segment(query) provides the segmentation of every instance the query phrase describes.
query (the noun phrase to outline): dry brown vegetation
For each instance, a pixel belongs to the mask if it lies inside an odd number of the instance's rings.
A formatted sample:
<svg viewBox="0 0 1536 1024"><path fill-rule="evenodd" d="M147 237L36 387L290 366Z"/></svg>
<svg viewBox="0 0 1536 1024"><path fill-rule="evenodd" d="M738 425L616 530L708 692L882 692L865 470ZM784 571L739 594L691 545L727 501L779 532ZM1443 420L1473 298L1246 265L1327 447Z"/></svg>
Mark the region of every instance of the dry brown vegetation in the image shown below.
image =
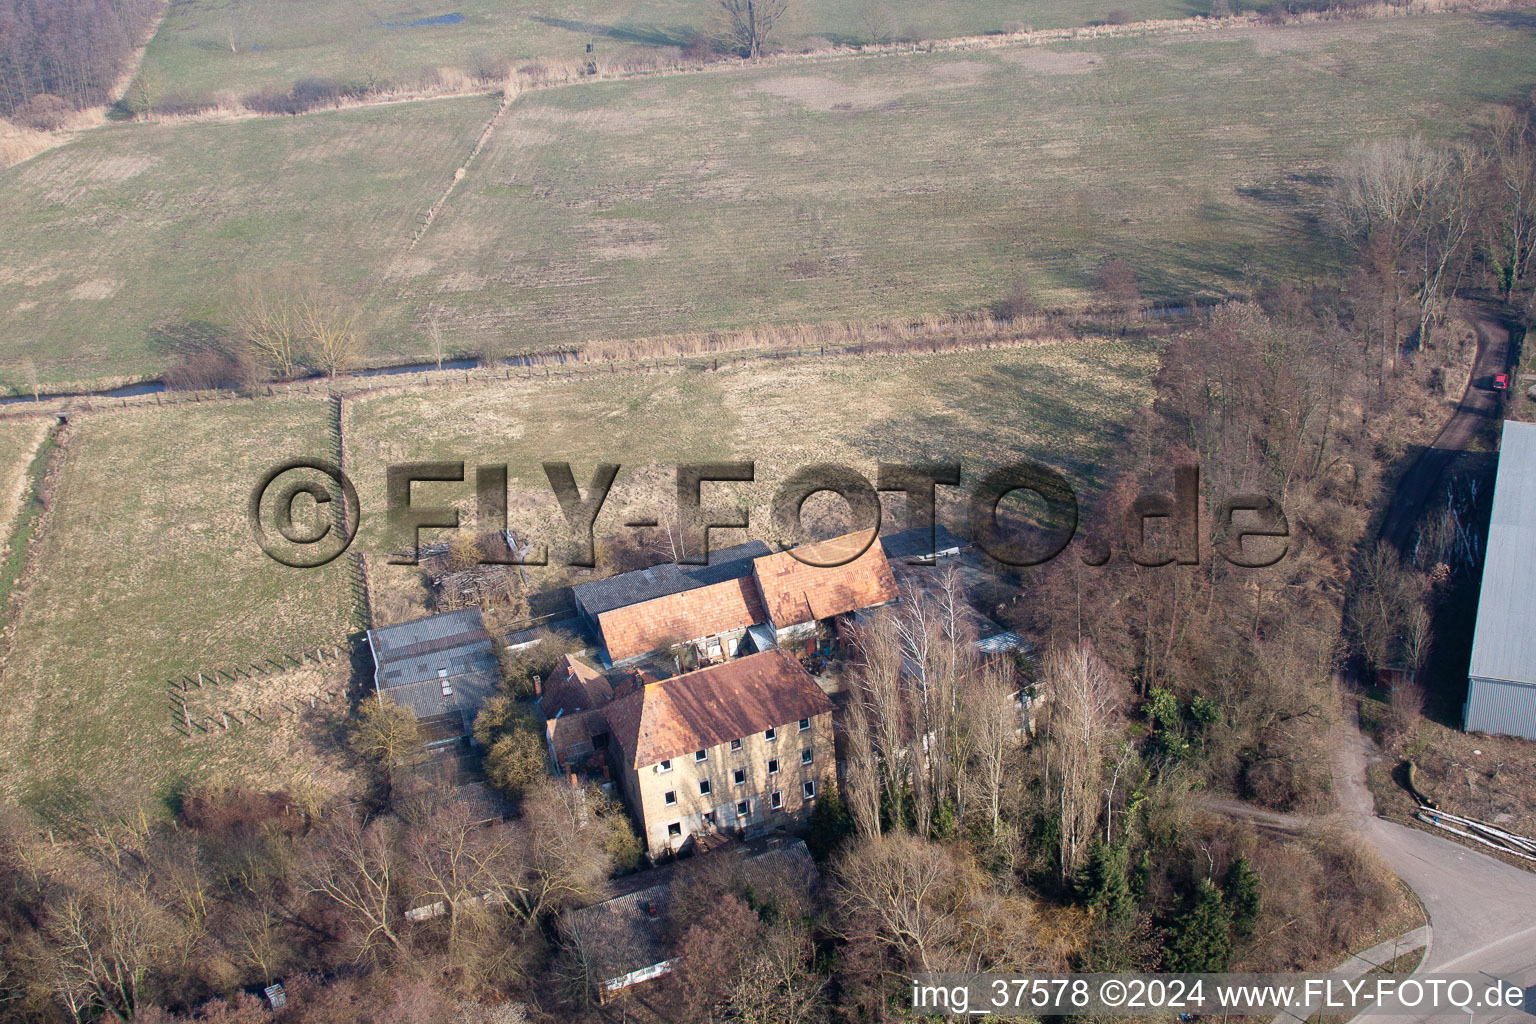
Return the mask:
<svg viewBox="0 0 1536 1024"><path fill-rule="evenodd" d="M58 135L22 127L0 117L0 169L12 166L30 158L58 144L62 140Z"/></svg>
<svg viewBox="0 0 1536 1024"><path fill-rule="evenodd" d="M388 812L333 806L328 813L287 791L205 785L187 791L175 825L160 820L151 798L130 783L100 800L79 803L47 834L8 809L0 823L0 875L5 882L0 921L9 971L0 982L8 1019L35 1022L83 1019L101 1013L165 1023L186 1018L164 1014L282 977L293 992L290 1018L308 1022L356 1021L359 1003L390 1007L412 1021L443 1019L467 1004L525 986L546 945L541 930L562 907L599 894L615 867L614 838L629 830L621 815L599 812L600 798L550 781L527 796L518 821L487 824L473 820L464 804L425 786L402 789ZM439 900L452 910L438 918L412 923L403 912ZM252 1004L237 996L227 1008L230 1022L255 1020ZM455 1020L518 1020L484 1014ZM370 974L377 966L396 966L394 972Z"/></svg>
<svg viewBox="0 0 1536 1024"><path fill-rule="evenodd" d="M1449 812L1481 820L1520 835L1536 836L1536 743L1518 738L1466 733L1427 718L1414 716L1410 724L1388 743L1383 760L1371 768L1372 788L1383 812L1400 820L1410 820L1419 807L1406 788L1406 762L1415 764L1415 786Z"/></svg>
<svg viewBox="0 0 1536 1024"><path fill-rule="evenodd" d="M3 559L11 533L12 523L31 482L27 474L29 466L48 429L48 420L41 418L0 420L0 451L6 454L0 465L0 559Z"/></svg>

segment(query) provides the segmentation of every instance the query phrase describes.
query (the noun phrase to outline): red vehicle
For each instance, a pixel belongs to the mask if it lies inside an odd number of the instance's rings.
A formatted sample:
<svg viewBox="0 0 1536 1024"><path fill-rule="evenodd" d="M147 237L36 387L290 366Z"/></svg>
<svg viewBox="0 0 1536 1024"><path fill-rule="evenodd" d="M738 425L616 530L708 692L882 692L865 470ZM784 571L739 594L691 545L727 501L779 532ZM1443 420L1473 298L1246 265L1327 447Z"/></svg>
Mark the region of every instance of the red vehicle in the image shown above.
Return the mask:
<svg viewBox="0 0 1536 1024"><path fill-rule="evenodd" d="M1492 385L1494 390L1506 390L1509 385L1509 377L1507 373L1499 373L1494 376Z"/></svg>

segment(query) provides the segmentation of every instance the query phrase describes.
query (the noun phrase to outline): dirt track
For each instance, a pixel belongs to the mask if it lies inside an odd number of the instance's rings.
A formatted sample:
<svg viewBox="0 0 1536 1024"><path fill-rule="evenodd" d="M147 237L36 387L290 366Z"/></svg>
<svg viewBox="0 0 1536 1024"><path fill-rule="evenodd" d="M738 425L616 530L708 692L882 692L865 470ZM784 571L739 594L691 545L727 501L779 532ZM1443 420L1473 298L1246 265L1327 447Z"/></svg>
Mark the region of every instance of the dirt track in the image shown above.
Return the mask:
<svg viewBox="0 0 1536 1024"><path fill-rule="evenodd" d="M1482 307L1467 307L1463 315L1474 328L1478 339L1478 350L1472 375L1455 414L1450 418L1432 443L1400 479L1381 529L1381 537L1406 556L1424 506L1448 467L1458 453L1466 451L1486 423L1498 417L1502 397L1490 387L1493 376L1508 369L1510 330L1494 313Z"/></svg>

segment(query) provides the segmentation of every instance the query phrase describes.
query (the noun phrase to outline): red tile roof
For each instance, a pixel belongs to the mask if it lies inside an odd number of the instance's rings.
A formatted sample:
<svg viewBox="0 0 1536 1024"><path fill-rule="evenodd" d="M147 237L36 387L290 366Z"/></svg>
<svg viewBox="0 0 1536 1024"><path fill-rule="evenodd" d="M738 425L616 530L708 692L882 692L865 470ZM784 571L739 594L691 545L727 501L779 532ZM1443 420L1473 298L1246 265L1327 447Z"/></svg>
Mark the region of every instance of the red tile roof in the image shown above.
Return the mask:
<svg viewBox="0 0 1536 1024"><path fill-rule="evenodd" d="M870 537L869 530L795 548L796 555L784 552L754 559L754 571L769 618L777 629L881 604L897 598L897 585L881 544L871 542L861 555L853 557Z"/></svg>
<svg viewBox="0 0 1536 1024"><path fill-rule="evenodd" d="M569 714L602 706L612 699L614 691L610 681L601 671L575 655L565 655L542 684L540 704L546 718L554 718L562 713Z"/></svg>
<svg viewBox="0 0 1536 1024"><path fill-rule="evenodd" d="M777 648L649 684L643 690L610 703L606 712L612 732L628 764L636 769L688 753L832 711L834 705L796 659Z"/></svg>
<svg viewBox="0 0 1536 1024"><path fill-rule="evenodd" d="M611 662L618 662L656 650L672 642L688 640L746 627L767 620L753 580L747 576L603 612L596 618Z"/></svg>

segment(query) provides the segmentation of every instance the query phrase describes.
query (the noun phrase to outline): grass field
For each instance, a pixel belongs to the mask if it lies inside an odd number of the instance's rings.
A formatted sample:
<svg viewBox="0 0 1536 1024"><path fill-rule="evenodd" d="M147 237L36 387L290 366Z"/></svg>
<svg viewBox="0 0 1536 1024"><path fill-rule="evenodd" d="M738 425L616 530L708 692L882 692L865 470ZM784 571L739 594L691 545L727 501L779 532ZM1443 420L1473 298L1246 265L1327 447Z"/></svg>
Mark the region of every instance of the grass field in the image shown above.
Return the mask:
<svg viewBox="0 0 1536 1024"><path fill-rule="evenodd" d="M165 368L189 324L206 319L229 280L242 271L280 266L308 269L355 292L372 294L371 275L406 243L496 108L491 99L467 99L330 112L294 118L173 126L132 124L97 130L0 176L0 350L0 380L11 367L11 390L22 385L14 366L23 355L35 360L47 385L55 387L144 376Z"/></svg>
<svg viewBox="0 0 1536 1024"><path fill-rule="evenodd" d="M1227 293L1266 275L1305 279L1335 259L1315 220L1327 169L1355 138L1370 133L1458 134L1484 103L1518 94L1536 81L1531 15L1515 13L1348 22L967 52L820 59L785 67L740 68L534 91L518 99L413 251L406 248L425 212L443 194L493 109L491 98L467 98L228 123L123 126L92 134L1 175L0 375L24 353L35 356L50 386L139 377L165 368L180 330L203 315L235 271L300 262L370 300L376 359L422 355L421 317L434 308L453 347L475 352L486 333L526 349L630 336L815 321L861 320L971 310L997 302L1021 272L1046 304L1081 305L1095 264L1109 253L1132 261L1149 296L1176 301L1196 292Z"/></svg>
<svg viewBox="0 0 1536 1024"><path fill-rule="evenodd" d="M258 550L245 520L246 500L262 471L288 457L329 453L328 406L320 400L284 399L141 409L75 417L66 432L55 492L21 603L11 652L0 676L0 794L42 805L132 779L165 794L186 777L243 775L268 781L315 767L315 752L297 753L302 735L262 727L181 736L167 689L167 680L335 642L355 626L346 557L318 570L282 569ZM755 523L766 531L769 499L791 470L814 461L840 461L873 474L876 460L958 459L970 474L1020 453L1042 458L1074 475L1087 498L1126 420L1147 401L1157 352L1149 343L1079 342L946 355L754 361L713 372L630 374L379 393L348 402L347 465L358 487L375 605L388 594L420 591L418 570L383 564L383 468L397 461L437 458L511 465L513 527L560 540L557 508L538 464L546 460L569 460L583 488L598 460L618 461L625 467L599 522L599 535L617 534L628 510L667 514L676 462L753 458L761 482L745 493ZM292 673L191 691L188 700L198 715L313 690L314 679ZM417 502L473 501L470 486L417 485ZM555 565L535 573L536 589L571 578ZM958 525L962 507L952 496L941 514ZM729 484L705 497L730 502Z"/></svg>
<svg viewBox="0 0 1536 1024"><path fill-rule="evenodd" d="M1329 164L1363 133L1455 134L1480 103L1518 93L1536 78L1530 23L1480 17L1447 17L1113 40L982 52L853 59L543 91L521 98L417 247L397 268L413 294L443 305L460 331L494 330L526 345L772 323L970 310L999 300L1020 271L1046 303L1079 304L1098 259L1113 253L1133 262L1149 295L1166 299L1243 288L1245 275L1303 278L1331 263L1331 247L1314 222Z"/></svg>
<svg viewBox="0 0 1536 1024"><path fill-rule="evenodd" d="M179 90L196 94L254 91L269 85L284 88L303 76L326 76L342 81L409 78L425 67L454 67L470 73L485 65L534 57L586 57L589 41L598 60L632 52L685 48L697 34L716 35L721 27L712 0L630 0L616 5L574 0L555 5L532 4L524 0L458 0L436 9L394 0L381 4L350 0L183 0L172 4L145 57L152 95ZM856 0L797 0L777 41L791 49L819 43L863 44L876 38L929 39L989 33L1022 26L1043 29L1088 25L1119 9L1137 20L1205 14L1204 0L1039 0L1024 4L1002 0L939 0L919 6ZM461 19L452 23L413 24L455 15Z"/></svg>
<svg viewBox="0 0 1536 1024"><path fill-rule="evenodd" d="M684 462L748 460L756 462L756 484L709 484L706 500L727 509L743 502L750 511L754 537L771 538L769 509L774 490L798 468L828 460L857 468L873 481L876 462L960 461L966 482L974 482L984 470L1023 455L1054 464L1078 482L1086 503L1124 424L1149 398L1157 351L1148 343L1084 342L933 356L853 357L743 363L715 372L692 371L604 376L389 394L355 401L348 406L348 461L365 511L384 508L384 466L398 462L441 459L468 462L467 484L417 484L417 501L432 504L455 501L469 514L473 504L473 466L483 463L509 465L510 524L518 533L552 543L549 568L531 570L536 590L574 579L564 567L566 528L540 463L566 460L583 490L598 462L617 462L623 467L595 528L598 536L630 537L622 523L643 516L670 518L675 501L675 465ZM358 543L370 555L370 576L376 601L385 592L416 593L418 570L384 564L383 516L366 517ZM964 530L963 489L944 489L944 522ZM747 538L736 531L714 531L711 544L724 546Z"/></svg>
<svg viewBox="0 0 1536 1024"><path fill-rule="evenodd" d="M286 456L322 454L328 450L328 407L321 400L194 405L72 417L43 536L33 544L33 562L1 684L0 793L35 800L59 796L74 787L101 788L128 778L163 787L194 771L205 775L250 764L271 770L270 751L232 735L217 745L187 743L175 729L166 684L173 677L337 641L356 627L344 560L309 571L281 568L258 549L245 522L245 503L261 471Z"/></svg>
<svg viewBox="0 0 1536 1024"><path fill-rule="evenodd" d="M28 487L27 469L47 430L48 420L41 418L0 421L0 555L4 552L14 519Z"/></svg>
<svg viewBox="0 0 1536 1024"><path fill-rule="evenodd" d="M46 446L49 422L43 418L0 421L0 629L9 621L10 597L25 564L41 509L37 488L46 469L51 444Z"/></svg>

